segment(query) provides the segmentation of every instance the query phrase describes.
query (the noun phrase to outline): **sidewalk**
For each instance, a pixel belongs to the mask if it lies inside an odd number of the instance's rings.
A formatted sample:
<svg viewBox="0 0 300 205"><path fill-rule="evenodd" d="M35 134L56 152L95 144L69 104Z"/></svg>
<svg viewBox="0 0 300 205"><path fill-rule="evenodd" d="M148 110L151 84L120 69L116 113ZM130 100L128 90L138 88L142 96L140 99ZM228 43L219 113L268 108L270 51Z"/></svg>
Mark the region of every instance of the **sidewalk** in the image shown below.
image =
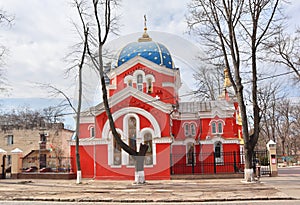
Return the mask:
<svg viewBox="0 0 300 205"><path fill-rule="evenodd" d="M77 185L75 180L44 180L40 179L32 180L14 180L12 179L0 180L0 201L9 200L26 201L30 200L35 201L61 201L70 202L74 201L85 202L109 202L119 203L128 202L144 203L157 202L155 203L171 202L175 203L182 202L234 201L257 200L284 200L295 199L282 192L265 182L263 178L260 183L244 183L239 179L227 179L181 180L159 181L149 181L144 185L134 185L132 181L113 181L83 180L82 184Z"/></svg>

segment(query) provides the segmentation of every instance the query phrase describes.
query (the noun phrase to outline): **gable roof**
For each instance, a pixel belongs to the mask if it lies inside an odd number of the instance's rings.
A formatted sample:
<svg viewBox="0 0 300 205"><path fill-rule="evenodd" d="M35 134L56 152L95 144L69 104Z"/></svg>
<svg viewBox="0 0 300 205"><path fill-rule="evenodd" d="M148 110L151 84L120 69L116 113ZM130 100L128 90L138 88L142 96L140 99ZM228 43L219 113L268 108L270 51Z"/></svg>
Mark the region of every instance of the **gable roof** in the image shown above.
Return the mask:
<svg viewBox="0 0 300 205"><path fill-rule="evenodd" d="M112 96L108 99L110 108L111 108L119 103L124 100L130 97L133 97L145 103L146 104L150 105L157 109L162 111L163 112L168 113L172 110L172 105L170 104L165 103L151 96L132 87L128 86ZM83 112L81 114L82 117L87 116L85 117L98 115L105 111L104 105L103 102L95 106L91 107Z"/></svg>

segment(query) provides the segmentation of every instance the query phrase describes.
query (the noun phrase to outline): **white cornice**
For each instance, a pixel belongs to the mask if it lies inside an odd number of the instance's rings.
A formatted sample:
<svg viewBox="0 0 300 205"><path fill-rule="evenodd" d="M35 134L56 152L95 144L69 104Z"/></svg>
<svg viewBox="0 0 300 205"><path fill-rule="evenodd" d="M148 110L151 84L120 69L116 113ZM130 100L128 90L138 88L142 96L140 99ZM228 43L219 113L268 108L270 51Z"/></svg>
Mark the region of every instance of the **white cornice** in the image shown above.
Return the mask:
<svg viewBox="0 0 300 205"><path fill-rule="evenodd" d="M153 139L153 143L159 144L168 143L172 143L172 139L169 137L160 137L162 138L157 138Z"/></svg>
<svg viewBox="0 0 300 205"><path fill-rule="evenodd" d="M92 138L85 138L83 139L79 139L79 145L97 145L108 144L109 142L109 140L108 139ZM74 146L76 145L76 141L75 140L71 140L70 142L69 140L69 145Z"/></svg>
<svg viewBox="0 0 300 205"><path fill-rule="evenodd" d="M186 138L185 140L173 140L175 141L171 144L174 145L187 145L188 143L192 143L196 144L196 140L194 138L188 137L190 138Z"/></svg>
<svg viewBox="0 0 300 205"><path fill-rule="evenodd" d="M95 121L94 120L94 116L86 116L81 114L80 121L80 123L94 123Z"/></svg>
<svg viewBox="0 0 300 205"><path fill-rule="evenodd" d="M227 139L220 137L213 137L207 140L200 140L200 144L214 144L215 142L219 142L219 141L223 144L240 144L240 140L238 139Z"/></svg>

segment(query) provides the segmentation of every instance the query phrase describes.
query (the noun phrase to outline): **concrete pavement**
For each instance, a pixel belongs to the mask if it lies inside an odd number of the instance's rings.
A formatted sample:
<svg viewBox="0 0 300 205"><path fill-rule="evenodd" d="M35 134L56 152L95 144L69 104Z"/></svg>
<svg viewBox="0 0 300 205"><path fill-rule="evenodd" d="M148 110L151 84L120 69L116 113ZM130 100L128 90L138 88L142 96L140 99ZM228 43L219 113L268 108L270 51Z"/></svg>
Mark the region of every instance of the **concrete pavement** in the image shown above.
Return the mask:
<svg viewBox="0 0 300 205"><path fill-rule="evenodd" d="M253 200L289 200L300 199L299 195L300 185L292 189L296 194L291 195L277 188L278 184L274 183L275 179L285 180L291 180L286 176L281 177L263 177L259 183L244 183L239 179L212 179L190 180L151 181L149 181L144 185L134 185L132 181L113 181L83 180L82 184L77 185L75 180L43 180L39 179L33 180L14 180L12 179L0 180L0 201L40 201L87 202L124 203L167 203L194 202L242 201ZM269 182L273 180L273 183Z"/></svg>

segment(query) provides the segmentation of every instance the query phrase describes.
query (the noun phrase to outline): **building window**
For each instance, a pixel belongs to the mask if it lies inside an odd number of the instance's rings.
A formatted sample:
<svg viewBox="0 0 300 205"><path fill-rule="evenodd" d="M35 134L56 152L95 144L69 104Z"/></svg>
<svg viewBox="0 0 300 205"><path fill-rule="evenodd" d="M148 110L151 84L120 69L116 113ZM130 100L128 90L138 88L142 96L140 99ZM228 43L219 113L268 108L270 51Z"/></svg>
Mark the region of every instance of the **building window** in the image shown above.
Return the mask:
<svg viewBox="0 0 300 205"><path fill-rule="evenodd" d="M196 130L195 125L196 124L192 123L190 125L191 136L195 136L196 134Z"/></svg>
<svg viewBox="0 0 300 205"><path fill-rule="evenodd" d="M188 143L187 146L187 163L188 165L192 165L195 164L194 151L194 144L192 143Z"/></svg>
<svg viewBox="0 0 300 205"><path fill-rule="evenodd" d="M113 164L116 165L121 165L122 161L121 152L121 147L117 142L113 136ZM120 134L118 136L120 139Z"/></svg>
<svg viewBox="0 0 300 205"><path fill-rule="evenodd" d="M222 143L220 142L216 142L215 145L214 151L216 164L219 165L223 164L223 160L222 149Z"/></svg>
<svg viewBox="0 0 300 205"><path fill-rule="evenodd" d="M189 136L190 132L189 128L190 128L188 123L186 123L184 127L185 136Z"/></svg>
<svg viewBox="0 0 300 205"><path fill-rule="evenodd" d="M7 164L10 165L11 165L11 155L7 155Z"/></svg>
<svg viewBox="0 0 300 205"><path fill-rule="evenodd" d="M152 80L150 79L147 80L147 85L148 91L146 92L151 93L153 92L152 84Z"/></svg>
<svg viewBox="0 0 300 205"><path fill-rule="evenodd" d="M211 125L212 129L212 133L215 134L216 134L216 123L214 121Z"/></svg>
<svg viewBox="0 0 300 205"><path fill-rule="evenodd" d="M130 117L128 120L128 134L129 142L128 140L129 145L133 150L137 150L136 143L136 134L137 136L136 129L136 121L135 117ZM129 165L134 165L135 162L133 156L129 155Z"/></svg>
<svg viewBox="0 0 300 205"><path fill-rule="evenodd" d="M223 129L224 123L222 120L217 120L219 121L215 121L211 122L211 130L212 134L221 134L223 133Z"/></svg>
<svg viewBox="0 0 300 205"><path fill-rule="evenodd" d="M140 75L137 75L137 88L139 91L143 91L143 78L142 74L138 74Z"/></svg>
<svg viewBox="0 0 300 205"><path fill-rule="evenodd" d="M129 80L128 82L128 86L132 87L132 80Z"/></svg>
<svg viewBox="0 0 300 205"><path fill-rule="evenodd" d="M153 151L152 153L153 148L152 137L151 133L146 133L144 136L144 143L148 145L148 147L145 157L145 165L152 165L153 163Z"/></svg>
<svg viewBox="0 0 300 205"><path fill-rule="evenodd" d="M13 139L13 135L8 135L7 138L7 145L13 145L14 143Z"/></svg>
<svg viewBox="0 0 300 205"><path fill-rule="evenodd" d="M95 128L94 127L90 127L89 132L90 130L90 138L94 138L95 136Z"/></svg>
<svg viewBox="0 0 300 205"><path fill-rule="evenodd" d="M222 122L218 122L218 133L223 133L223 123Z"/></svg>

